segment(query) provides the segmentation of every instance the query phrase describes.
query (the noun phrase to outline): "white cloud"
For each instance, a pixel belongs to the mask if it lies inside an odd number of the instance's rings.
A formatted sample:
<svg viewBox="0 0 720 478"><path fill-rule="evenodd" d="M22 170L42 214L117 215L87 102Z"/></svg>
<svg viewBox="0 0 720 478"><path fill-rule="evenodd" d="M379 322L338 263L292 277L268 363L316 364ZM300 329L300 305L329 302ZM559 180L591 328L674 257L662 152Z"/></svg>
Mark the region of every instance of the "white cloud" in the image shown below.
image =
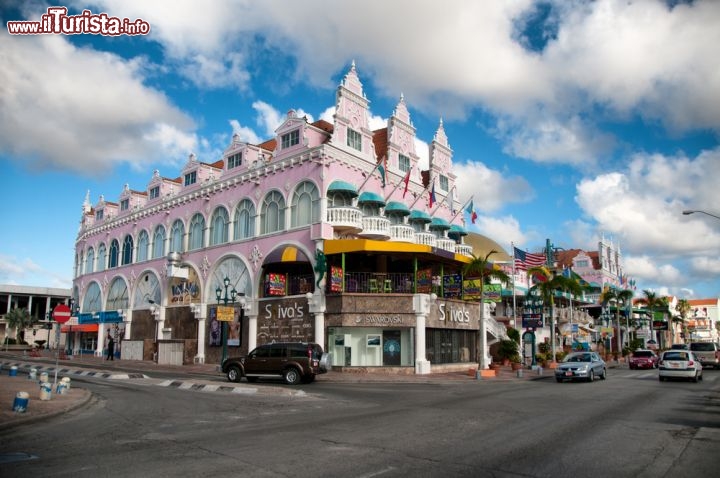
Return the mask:
<svg viewBox="0 0 720 478"><path fill-rule="evenodd" d="M242 125L236 120L234 119L229 121L234 134L238 134L241 141L252 144L260 144L263 140L257 135L253 129Z"/></svg>
<svg viewBox="0 0 720 478"><path fill-rule="evenodd" d="M507 204L525 202L532 198L534 194L530 185L524 178L517 176L512 176L505 172L490 169L483 163L476 161L469 161L465 163L453 163L454 172L457 176L456 184L461 194L461 202L465 202L473 195L474 206L477 211L490 212L495 211Z"/></svg>
<svg viewBox="0 0 720 478"><path fill-rule="evenodd" d="M479 233L490 238L502 246L505 251L512 254L510 244L513 243L517 246L523 245L531 242L536 239L531 235L524 233L521 229L520 223L513 216L501 217L495 217L483 215L479 215L475 225L467 224L468 230L475 230Z"/></svg>
<svg viewBox="0 0 720 478"><path fill-rule="evenodd" d="M197 143L191 120L171 104L161 92L145 86L142 78L143 60L126 61L114 55L73 46L60 36L31 37L13 37L0 34L0 46L4 66L0 71L0 123L0 152L22 158L33 168L62 169L90 174L106 173L114 163L127 162L138 166L159 160L177 159L179 153L187 154Z"/></svg>

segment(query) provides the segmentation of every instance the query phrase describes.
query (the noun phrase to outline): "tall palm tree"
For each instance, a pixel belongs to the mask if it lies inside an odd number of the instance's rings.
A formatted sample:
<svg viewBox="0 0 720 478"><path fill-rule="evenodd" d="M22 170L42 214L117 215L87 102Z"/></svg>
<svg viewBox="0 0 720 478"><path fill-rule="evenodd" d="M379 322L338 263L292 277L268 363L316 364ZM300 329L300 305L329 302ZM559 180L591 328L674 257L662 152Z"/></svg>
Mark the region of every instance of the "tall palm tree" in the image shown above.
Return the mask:
<svg viewBox="0 0 720 478"><path fill-rule="evenodd" d="M17 307L10 310L4 317L9 328L16 328L16 337L19 337L20 341L24 342L24 330L31 325L32 321L29 311L25 308L17 308Z"/></svg>
<svg viewBox="0 0 720 478"><path fill-rule="evenodd" d="M480 295L481 299L480 308L479 331L476 341L476 352L479 369L487 369L489 365L486 352L487 346L487 333L485 319L484 293L485 287L493 279L497 280L506 285L512 280L503 270L494 268L493 263L489 261L490 256L499 252L495 250L490 250L484 257L480 256L471 255L471 261L464 265L462 272L464 278L479 278Z"/></svg>
<svg viewBox="0 0 720 478"><path fill-rule="evenodd" d="M688 337L687 329L687 325L686 321L691 310L691 306L687 299L680 299L676 307L676 311L678 312L679 323L681 324L681 328L686 342L689 342Z"/></svg>
<svg viewBox="0 0 720 478"><path fill-rule="evenodd" d="M667 299L657 295L653 290L643 290L644 297L638 298L637 303L645 305L647 310L646 314L649 316L650 340L654 340L654 333L653 324L654 312L667 307Z"/></svg>
<svg viewBox="0 0 720 478"><path fill-rule="evenodd" d="M555 274L544 266L529 268L527 272L528 276L536 277L540 282L532 286L529 290L537 291L545 304L550 306L551 343L552 361L555 362L556 358L556 341L554 309L556 292L561 291L569 293L573 296L579 296L583 293L583 288L575 278L570 277L566 277L560 274Z"/></svg>
<svg viewBox="0 0 720 478"><path fill-rule="evenodd" d="M626 289L620 290L608 287L600 294L600 303L605 307L614 302L615 304L615 310L617 329L617 351L619 355L622 349L621 345L620 320L619 314L620 308L627 305L632 299L634 294L632 290Z"/></svg>

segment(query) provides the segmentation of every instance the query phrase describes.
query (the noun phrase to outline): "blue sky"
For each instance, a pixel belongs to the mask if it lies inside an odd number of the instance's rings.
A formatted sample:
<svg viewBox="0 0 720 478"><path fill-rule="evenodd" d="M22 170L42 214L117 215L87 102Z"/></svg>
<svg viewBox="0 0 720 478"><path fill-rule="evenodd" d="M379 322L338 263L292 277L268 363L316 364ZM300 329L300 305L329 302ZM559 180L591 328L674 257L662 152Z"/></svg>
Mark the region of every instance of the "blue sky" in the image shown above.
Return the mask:
<svg viewBox="0 0 720 478"><path fill-rule="evenodd" d="M142 19L152 27L148 36L54 35L8 35L7 20L39 20L50 4L38 1L3 1L0 40L0 162L5 179L0 195L7 221L0 231L0 283L70 288L75 239L87 190L94 205L101 196L116 202L126 182L134 190L145 190L154 169L175 178L191 152L207 163L219 159L235 131L248 143L269 139L288 109L332 121L335 88L354 60L371 107L375 127L382 127L403 94L418 136L418 152L427 161L427 149L441 117L452 148L461 201L473 195L479 221L469 227L510 249L510 243L534 252L549 238L556 247L596 250L601 233L621 245L625 271L643 288L687 298L720 297L720 220L704 214L682 215L687 208L720 215L716 190L720 182L720 65L716 49L720 42L720 2L710 1L452 1L439 8L436 1L262 1L161 2L103 0L66 2L70 15L86 10L129 20Z"/></svg>

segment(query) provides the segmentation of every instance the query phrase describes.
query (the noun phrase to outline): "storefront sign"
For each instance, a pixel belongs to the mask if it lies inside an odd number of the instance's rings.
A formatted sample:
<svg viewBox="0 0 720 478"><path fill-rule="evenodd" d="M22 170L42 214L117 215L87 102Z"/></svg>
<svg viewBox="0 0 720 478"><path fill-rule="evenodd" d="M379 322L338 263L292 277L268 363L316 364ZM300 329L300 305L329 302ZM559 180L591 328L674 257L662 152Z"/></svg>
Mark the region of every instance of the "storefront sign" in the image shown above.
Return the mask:
<svg viewBox="0 0 720 478"><path fill-rule="evenodd" d="M442 321L468 323L470 322L470 311L464 307L460 307L449 304L443 303L439 303L438 306L440 314L439 320Z"/></svg>
<svg viewBox="0 0 720 478"><path fill-rule="evenodd" d="M268 295L276 296L281 295L285 295L286 285L286 275L284 274L271 273L267 275L266 283Z"/></svg>
<svg viewBox="0 0 720 478"><path fill-rule="evenodd" d="M428 294L432 292L432 269L421 269L423 270L418 270L416 275L417 281L417 285L416 289L417 293L428 293Z"/></svg>
<svg viewBox="0 0 720 478"><path fill-rule="evenodd" d="M522 328L543 328L543 319L541 314L526 314L528 313L522 315Z"/></svg>
<svg viewBox="0 0 720 478"><path fill-rule="evenodd" d="M223 322L221 321L232 322L234 319L234 307L226 306L217 306L217 320Z"/></svg>
<svg viewBox="0 0 720 478"><path fill-rule="evenodd" d="M330 286L331 292L342 292L343 269L335 266L330 266Z"/></svg>
<svg viewBox="0 0 720 478"><path fill-rule="evenodd" d="M258 330L257 341L258 345L274 341L311 342L315 341L314 332L314 319L308 310L307 300L294 300L282 299L261 302L258 320Z"/></svg>
<svg viewBox="0 0 720 478"><path fill-rule="evenodd" d="M391 326L403 325L403 317L399 315L365 315L357 317L355 321L357 326L358 325Z"/></svg>

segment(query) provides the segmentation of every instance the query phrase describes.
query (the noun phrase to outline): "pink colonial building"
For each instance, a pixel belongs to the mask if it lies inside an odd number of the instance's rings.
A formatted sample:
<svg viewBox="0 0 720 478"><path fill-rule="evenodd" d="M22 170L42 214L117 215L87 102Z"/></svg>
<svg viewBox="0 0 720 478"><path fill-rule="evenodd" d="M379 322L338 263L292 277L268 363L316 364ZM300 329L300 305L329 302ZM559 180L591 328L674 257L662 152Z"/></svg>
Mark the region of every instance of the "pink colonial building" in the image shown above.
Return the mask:
<svg viewBox="0 0 720 478"><path fill-rule="evenodd" d="M208 165L191 155L177 178L168 179L154 171L146 187L139 192L126 185L115 203L101 199L93 205L86 199L76 245L72 320L61 329L70 335L74 350L91 348L99 356L108 332L121 341L122 358L182 364L197 362L218 363L227 355L237 355L270 341L315 341L333 354L333 366L340 370L346 367L380 368L401 373L424 373L465 367L487 351L487 344L505 331L490 317L481 354L476 349L480 312L476 298L468 295L461 272L473 249L464 243L462 207L455 198L452 153L441 121L430 145L429 170L420 171L414 144L415 130L402 97L384 129L372 131L369 126L368 102L353 64L337 89L334 124L322 120L311 123L290 111L272 139L257 145L244 143L235 135L221 159ZM427 202L433 188L436 204Z"/></svg>

